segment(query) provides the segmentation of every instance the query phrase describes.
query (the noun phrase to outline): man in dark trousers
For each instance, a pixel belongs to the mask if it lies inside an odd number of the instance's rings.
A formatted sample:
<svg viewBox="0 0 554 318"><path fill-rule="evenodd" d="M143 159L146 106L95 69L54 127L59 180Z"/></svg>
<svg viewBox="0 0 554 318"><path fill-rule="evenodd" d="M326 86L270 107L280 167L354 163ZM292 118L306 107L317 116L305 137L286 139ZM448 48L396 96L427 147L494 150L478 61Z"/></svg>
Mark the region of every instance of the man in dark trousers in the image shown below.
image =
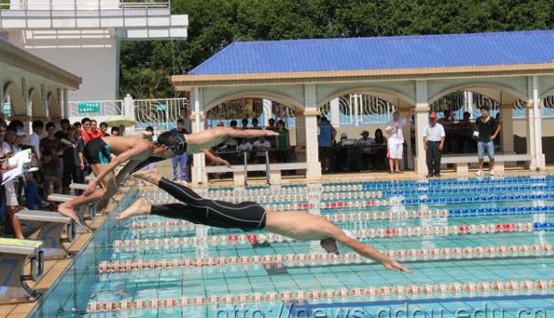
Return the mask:
<svg viewBox="0 0 554 318"><path fill-rule="evenodd" d="M179 176L182 183L186 184L187 176L187 154L176 155L171 159L172 163L172 181L176 182ZM177 127L169 131L175 134L189 134L185 126L185 121L182 117L177 120ZM177 166L180 166L180 174L178 174Z"/></svg>
<svg viewBox="0 0 554 318"><path fill-rule="evenodd" d="M427 127L424 133L423 141L426 152L426 160L428 171L427 177L440 177L440 172L441 152L444 148L445 136L445 131L443 126L439 123L437 123L437 115L434 111L429 117L429 127Z"/></svg>
<svg viewBox="0 0 554 318"><path fill-rule="evenodd" d="M490 164L490 175L494 175L494 157L495 153L494 148L494 140L498 135L501 128L496 119L491 117L489 113L489 107L485 105L480 107L481 115L475 122L475 132L478 142L477 146L478 150L479 165L479 169L476 174L478 176L483 176L484 157L486 152L489 158Z"/></svg>

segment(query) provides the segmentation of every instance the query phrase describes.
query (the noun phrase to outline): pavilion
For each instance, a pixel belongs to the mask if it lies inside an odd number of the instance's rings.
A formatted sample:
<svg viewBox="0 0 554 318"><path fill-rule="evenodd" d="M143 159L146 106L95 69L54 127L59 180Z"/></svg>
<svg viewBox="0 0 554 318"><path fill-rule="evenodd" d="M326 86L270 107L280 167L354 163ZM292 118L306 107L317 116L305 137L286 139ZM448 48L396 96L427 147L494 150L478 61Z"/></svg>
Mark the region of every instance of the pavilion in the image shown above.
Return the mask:
<svg viewBox="0 0 554 318"><path fill-rule="evenodd" d="M492 33L406 36L245 42L234 42L185 75L173 75L172 80L177 91L191 91L193 131L203 130L202 119L204 113L223 102L244 97L255 97L273 100L296 109L297 144L306 147L307 179L319 179L321 172L318 160L317 121L318 107L340 96L351 93L371 94L396 105L402 114L415 113L415 150L414 165L416 172L422 175L426 173L425 153L422 141L423 130L427 125L430 104L449 93L464 90L486 95L501 103L502 136L513 136L512 110L515 101L524 100L526 107L527 152L532 158L528 166L532 171L545 169L541 138L542 134L541 117L542 99L554 91L554 30L539 31L498 32ZM197 173L193 173L193 182L202 182L205 178L203 155L195 155L194 163ZM502 138L503 153L514 152L511 138Z"/></svg>

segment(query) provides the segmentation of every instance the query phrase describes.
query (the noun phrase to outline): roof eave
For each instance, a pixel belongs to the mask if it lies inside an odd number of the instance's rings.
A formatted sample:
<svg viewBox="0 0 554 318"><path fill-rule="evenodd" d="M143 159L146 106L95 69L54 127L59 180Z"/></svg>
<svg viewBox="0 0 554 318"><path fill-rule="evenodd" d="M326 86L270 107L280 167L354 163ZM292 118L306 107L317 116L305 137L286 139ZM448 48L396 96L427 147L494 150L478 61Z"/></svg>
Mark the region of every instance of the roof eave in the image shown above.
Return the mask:
<svg viewBox="0 0 554 318"><path fill-rule="evenodd" d="M56 83L60 86L70 89L79 89L80 84L82 84L82 78L52 64L22 49L7 42L3 42L0 46L0 55L2 58L2 63L10 65L17 68L39 76Z"/></svg>
<svg viewBox="0 0 554 318"><path fill-rule="evenodd" d="M288 84L309 83L319 83L385 80L389 81L410 80L424 80L469 77L516 76L525 76L549 74L554 74L554 63L541 63L537 64L499 65L422 68L363 70L335 71L290 72L270 73L228 74L193 75L172 75L172 83L177 91L187 91L194 87L241 85Z"/></svg>

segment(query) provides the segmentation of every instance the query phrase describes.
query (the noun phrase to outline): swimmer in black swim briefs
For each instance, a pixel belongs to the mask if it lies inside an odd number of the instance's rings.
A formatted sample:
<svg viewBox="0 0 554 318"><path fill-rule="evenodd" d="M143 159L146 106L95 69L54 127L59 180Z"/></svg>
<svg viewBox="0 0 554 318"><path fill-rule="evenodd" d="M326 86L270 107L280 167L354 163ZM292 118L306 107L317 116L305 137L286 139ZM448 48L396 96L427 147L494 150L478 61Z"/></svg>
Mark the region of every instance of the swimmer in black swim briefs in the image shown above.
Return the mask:
<svg viewBox="0 0 554 318"><path fill-rule="evenodd" d="M230 166L228 162L212 154L208 149L220 143L230 137L249 138L263 136L278 136L276 132L265 130L237 130L223 127L213 128L196 133L185 135L166 132L159 135L155 143L144 136L114 137L102 137L99 141L95 141L89 148L88 156L93 160L91 167L96 177L94 181L90 182L83 195L62 204L57 208L60 213L73 219L76 223L80 222L75 211L77 207L103 200L107 200L115 194L118 185L127 174L148 163L168 159L176 155L204 152L213 162ZM98 154L92 154L92 150L102 150L116 155L110 162L103 161ZM113 173L117 165L129 161L120 171L116 179Z"/></svg>
<svg viewBox="0 0 554 318"><path fill-rule="evenodd" d="M319 240L322 247L329 252L338 252L336 241L339 241L361 255L381 263L388 269L397 271L410 272L406 267L368 245L364 244L349 236L340 228L321 216L299 211L267 211L258 204L251 202L245 202L236 204L220 201L211 200L203 198L187 187L170 181L160 177L155 169L135 173L134 176L156 185L183 203L177 203L158 205L153 205L142 199L137 200L134 204L117 216L118 221L132 216L153 214L172 218L189 220L194 223L226 228L239 228L245 230L262 229L285 236L304 241L311 240Z"/></svg>

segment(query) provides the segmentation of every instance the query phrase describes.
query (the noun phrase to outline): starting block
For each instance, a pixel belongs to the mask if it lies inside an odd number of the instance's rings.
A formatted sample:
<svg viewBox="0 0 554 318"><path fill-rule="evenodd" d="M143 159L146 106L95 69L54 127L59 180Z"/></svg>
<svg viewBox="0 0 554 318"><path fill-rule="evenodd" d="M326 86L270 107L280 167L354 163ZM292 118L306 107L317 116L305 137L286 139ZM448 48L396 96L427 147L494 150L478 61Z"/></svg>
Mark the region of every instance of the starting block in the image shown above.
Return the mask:
<svg viewBox="0 0 554 318"><path fill-rule="evenodd" d="M42 277L44 266L43 242L41 241L0 238L0 304L5 303L33 301L39 295L23 281L28 280L36 281ZM29 277L24 275L24 267L27 259L30 259L31 269L31 273Z"/></svg>
<svg viewBox="0 0 554 318"><path fill-rule="evenodd" d="M59 258L65 258L71 256L70 252L63 246L62 242L67 241L72 242L75 237L75 229L74 222L68 217L62 215L57 212L32 210L22 210L15 214L16 218L22 223L38 223L42 225L40 228L38 235L37 240L43 241L43 246L44 256L46 259ZM65 240L61 237L63 230L67 230L67 237Z"/></svg>
<svg viewBox="0 0 554 318"><path fill-rule="evenodd" d="M76 225L76 233L83 233L93 231L85 222L85 212L89 211L88 212L88 219L93 220L96 216L96 203L92 203L87 206L80 207L76 209L76 213L79 218L81 225ZM48 196L47 200L53 202L61 203L69 201L78 196L59 194L52 194Z"/></svg>

